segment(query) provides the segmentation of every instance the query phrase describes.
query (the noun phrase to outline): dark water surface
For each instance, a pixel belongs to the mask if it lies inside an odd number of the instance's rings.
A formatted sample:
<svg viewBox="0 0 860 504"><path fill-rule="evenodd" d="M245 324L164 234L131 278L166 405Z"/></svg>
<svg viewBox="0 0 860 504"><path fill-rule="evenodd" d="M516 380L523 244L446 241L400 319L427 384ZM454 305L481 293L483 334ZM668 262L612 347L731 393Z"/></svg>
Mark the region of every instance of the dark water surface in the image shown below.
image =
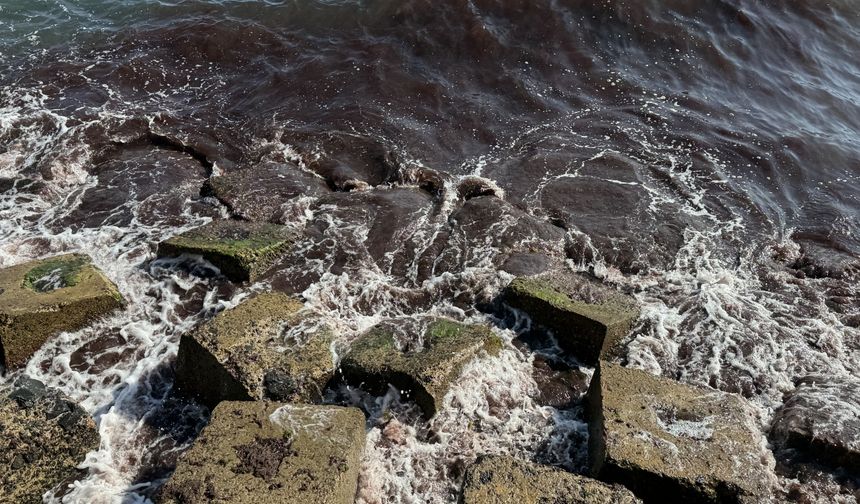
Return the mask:
<svg viewBox="0 0 860 504"><path fill-rule="evenodd" d="M509 0L285 1L15 0L0 3L0 191L0 266L66 250L89 252L131 301L129 309L99 327L60 337L24 370L79 398L99 422L104 445L86 460L89 476L64 497L66 502L133 501L150 498L196 430L202 410L167 399L178 334L256 290L273 288L299 294L341 331L344 343L380 319L442 314L465 320L487 320L479 309L514 275L561 265L587 271L638 296L645 313L625 356L628 364L674 378L742 394L759 406L763 430L797 379L814 372L860 379L860 9L854 1ZM579 414L538 405L530 355L513 347L499 359L467 370L451 403L463 415L441 414L432 428L452 435L435 444L421 441L420 427L406 426L408 442L392 448L381 429L371 428L359 502L433 502L453 499L459 475L452 468L478 453L509 450L578 469L584 432ZM171 262L150 262L156 241L219 216L269 220L299 227L304 235L294 253L260 285L236 289L217 277L192 275ZM778 498L806 502L857 502L850 477L784 467L777 456ZM236 190L214 200L207 178L229 176ZM470 414L485 419L482 433L467 421ZM513 339L520 328L499 329Z"/></svg>

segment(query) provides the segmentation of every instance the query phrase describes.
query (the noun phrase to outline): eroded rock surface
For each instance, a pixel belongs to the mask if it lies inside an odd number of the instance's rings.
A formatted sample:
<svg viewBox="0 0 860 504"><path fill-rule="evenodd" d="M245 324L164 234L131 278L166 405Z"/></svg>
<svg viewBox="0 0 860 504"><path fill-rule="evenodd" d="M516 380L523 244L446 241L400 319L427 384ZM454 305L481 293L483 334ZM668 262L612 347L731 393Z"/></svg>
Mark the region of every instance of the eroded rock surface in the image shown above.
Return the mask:
<svg viewBox="0 0 860 504"><path fill-rule="evenodd" d="M333 373L334 367L330 347L333 335L328 329L312 327L305 332L302 324L309 322L300 312L303 306L301 302L288 295L270 292L261 294L217 315L197 329L181 337L176 366L176 386L181 394L193 397L212 408L221 400L246 400L267 398L282 401L316 402L320 400L323 389Z"/></svg>
<svg viewBox="0 0 860 504"><path fill-rule="evenodd" d="M76 467L84 461L87 452L99 447L99 436L94 422L86 412L57 390L48 388L39 381L20 376L9 389L0 392L0 503L7 504L42 503L42 494L63 483L68 483L81 472Z"/></svg>
<svg viewBox="0 0 860 504"><path fill-rule="evenodd" d="M222 176L212 177L209 182L209 191L222 202L227 205L234 214L252 221L260 221L283 222L282 213L282 205L299 196L319 196L330 191L322 177L301 169L297 165L290 163L265 162L250 168L235 171Z"/></svg>
<svg viewBox="0 0 860 504"><path fill-rule="evenodd" d="M610 485L556 468L522 461L506 456L486 456L481 458L473 465L467 471L461 499L462 504L518 504L541 503L591 504L633 504L641 502L630 491L619 485Z"/></svg>
<svg viewBox="0 0 860 504"><path fill-rule="evenodd" d="M255 402L223 402L214 409L210 424L204 429L192 448L180 459L175 473L162 489L160 503L200 504L212 502L254 504L265 502L292 504L352 504L356 491L360 461L365 439L365 418L359 409L333 406L286 405L259 401Z"/></svg>
<svg viewBox="0 0 860 504"><path fill-rule="evenodd" d="M157 253L161 257L172 257L184 254L199 255L217 267L230 280L238 282L255 280L278 260L294 241L295 237L286 227L268 223L251 223L243 221L225 220L218 220L160 242Z"/></svg>
<svg viewBox="0 0 860 504"><path fill-rule="evenodd" d="M341 372L348 383L362 387L373 393L384 394L389 384L399 389L404 395L417 403L428 418L434 415L451 383L458 376L464 365L482 350L492 353L497 353L501 346L501 340L486 327L477 325L467 325L446 319L439 318L417 322L398 319L377 325L356 340L341 362Z"/></svg>
<svg viewBox="0 0 860 504"><path fill-rule="evenodd" d="M561 271L552 271L533 277L521 277L514 279L505 292L505 300L510 306L522 310L535 322L552 330L561 346L586 364L593 364L600 358L612 352L620 341L627 336L639 316L639 308L634 300L582 275Z"/></svg>
<svg viewBox="0 0 860 504"><path fill-rule="evenodd" d="M689 386L640 371L601 361L588 393L589 439L589 461L593 474L603 480L622 483L648 502L674 503L761 502L766 499L775 480L772 470L773 459L758 428L755 412L740 396Z"/></svg>
<svg viewBox="0 0 860 504"><path fill-rule="evenodd" d="M795 390L787 395L785 403L775 416L772 427L771 433L777 442L786 447L799 449L813 455L817 460L855 472L860 470L860 380L850 377L839 377L820 375L812 375L802 379Z"/></svg>
<svg viewBox="0 0 860 504"><path fill-rule="evenodd" d="M32 355L53 335L62 331L74 331L84 327L95 319L121 307L124 302L116 286L95 267L87 256L76 254L68 254L21 264L0 270L0 352L5 369L15 369L24 366Z"/></svg>

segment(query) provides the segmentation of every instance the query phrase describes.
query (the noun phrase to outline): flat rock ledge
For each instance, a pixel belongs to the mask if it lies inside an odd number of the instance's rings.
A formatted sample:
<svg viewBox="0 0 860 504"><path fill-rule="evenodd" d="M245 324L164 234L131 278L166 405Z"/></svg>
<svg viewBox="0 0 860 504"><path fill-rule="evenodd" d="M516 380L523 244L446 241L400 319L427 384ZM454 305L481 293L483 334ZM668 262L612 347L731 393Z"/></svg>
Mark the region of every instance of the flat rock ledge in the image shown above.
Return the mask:
<svg viewBox="0 0 860 504"><path fill-rule="evenodd" d="M10 388L0 392L0 504L40 504L44 493L64 483L69 483L82 472L75 468L83 462L87 453L99 447L99 436L94 422L86 412L57 390L48 388L39 381L20 376Z"/></svg>
<svg viewBox="0 0 860 504"><path fill-rule="evenodd" d="M159 257L176 257L184 254L201 256L219 269L224 276L234 282L255 281L285 253L295 240L295 234L283 226L267 223L256 223L234 220L217 220L168 239L159 243L157 253Z"/></svg>
<svg viewBox="0 0 860 504"><path fill-rule="evenodd" d="M853 472L860 472L860 380L848 376L810 375L799 381L796 389L788 394L782 407L776 414L772 424L771 435L775 442L783 447L801 450L821 462Z"/></svg>
<svg viewBox="0 0 860 504"><path fill-rule="evenodd" d="M519 277L513 280L504 292L504 300L509 306L523 311L536 323L551 330L563 348L585 364L593 365L600 359L610 355L622 339L626 337L639 317L640 309L635 300L603 285L583 275L565 271L553 271L530 277Z"/></svg>
<svg viewBox="0 0 860 504"><path fill-rule="evenodd" d="M622 486L608 484L556 468L518 460L508 456L483 456L467 470L461 498L461 504L520 504L543 503L590 504L636 504L641 502L634 494Z"/></svg>
<svg viewBox="0 0 860 504"><path fill-rule="evenodd" d="M13 370L24 366L35 352L52 336L63 331L76 331L86 326L99 317L103 316L123 306L124 302L116 286L93 265L89 257L78 254L68 254L25 263L0 270L0 354L5 370Z"/></svg>
<svg viewBox="0 0 860 504"><path fill-rule="evenodd" d="M324 389L335 372L330 348L334 334L325 327L302 330L302 325L310 321L301 312L303 305L299 300L284 294L271 292L260 294L231 309L225 310L195 330L181 337L176 366L176 388L180 395L193 398L210 407L224 400L253 400L268 399L287 402L319 402ZM295 328L300 337L286 341L285 333Z"/></svg>
<svg viewBox="0 0 860 504"><path fill-rule="evenodd" d="M355 340L340 364L340 371L347 383L359 386L373 394L384 394L390 384L398 389L405 398L413 400L420 407L427 418L433 417L438 409L453 380L458 377L464 365L483 351L496 355L503 344L486 326L462 324L449 319L435 318L413 326L405 320L402 327L396 319L375 326Z"/></svg>
<svg viewBox="0 0 860 504"><path fill-rule="evenodd" d="M288 405L260 401L250 402L223 402L214 409L210 424L204 429L192 448L180 458L176 471L161 490L159 503L198 504L214 502L236 504L280 503L287 504L353 504L355 496L361 458L365 441L365 417L359 409L334 406Z"/></svg>
<svg viewBox="0 0 860 504"><path fill-rule="evenodd" d="M589 421L589 461L593 475L603 480L623 484L646 502L669 503L753 503L766 501L776 480L772 472L774 461L759 430L754 410L739 396L686 385L641 371L601 361L588 391L587 410Z"/></svg>

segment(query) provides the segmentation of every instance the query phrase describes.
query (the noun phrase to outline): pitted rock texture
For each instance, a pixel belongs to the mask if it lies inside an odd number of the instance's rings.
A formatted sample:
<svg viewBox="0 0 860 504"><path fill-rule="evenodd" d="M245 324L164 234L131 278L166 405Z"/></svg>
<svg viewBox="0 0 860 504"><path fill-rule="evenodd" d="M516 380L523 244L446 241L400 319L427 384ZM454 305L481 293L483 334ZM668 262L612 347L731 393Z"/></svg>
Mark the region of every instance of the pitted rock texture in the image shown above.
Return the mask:
<svg viewBox="0 0 860 504"><path fill-rule="evenodd" d="M518 460L507 456L486 456L481 458L467 470L461 500L461 504L520 504L543 503L588 504L631 504L642 503L630 491L619 485L612 485L551 467Z"/></svg>
<svg viewBox="0 0 860 504"><path fill-rule="evenodd" d="M73 331L83 328L94 320L123 306L124 302L116 286L92 265L89 257L78 254L68 254L25 263L0 270L0 352L3 366L8 370L19 368L25 365L32 355L53 335L62 331Z"/></svg>
<svg viewBox="0 0 860 504"><path fill-rule="evenodd" d="M505 291L505 301L511 306L525 312L534 322L553 331L560 345L586 364L594 364L598 359L611 354L621 340L627 336L639 316L639 308L635 300L611 289L583 275L557 270L530 277L515 278Z"/></svg>
<svg viewBox="0 0 860 504"><path fill-rule="evenodd" d="M223 402L214 409L210 424L204 429L192 448L180 459L175 473L161 490L160 502L175 504L200 504L214 502L236 504L257 504L263 502L290 504L352 504L356 493L359 467L365 440L365 418L359 409L334 406L288 405L257 401L253 402Z"/></svg>
<svg viewBox="0 0 860 504"><path fill-rule="evenodd" d="M495 354L501 347L501 340L486 327L477 325L466 325L447 319L437 318L420 322L401 320L393 320L377 325L354 341L350 349L341 362L341 373L347 382L365 389L372 393L384 394L389 384L399 389L406 398L414 400L422 409L426 417L431 418L435 414L452 381L459 375L464 365L483 350Z"/></svg>
<svg viewBox="0 0 860 504"><path fill-rule="evenodd" d="M80 472L76 467L85 460L86 453L99 447L99 436L94 422L86 412L57 390L48 388L39 381L20 376L9 389L0 392L0 504L34 504L42 502L42 494L62 484L71 482Z"/></svg>
<svg viewBox="0 0 860 504"><path fill-rule="evenodd" d="M299 300L285 294L269 292L260 294L231 309L222 312L192 332L182 336L177 356L176 373L176 386L181 395L192 397L213 408L221 400L248 400L265 398L282 401L317 402L335 369L330 348L333 337L331 331L324 327L303 331L299 326L309 320L301 312L303 305ZM287 341L285 334L298 327L298 337Z"/></svg>
<svg viewBox="0 0 860 504"><path fill-rule="evenodd" d="M811 375L800 380L796 389L787 395L783 407L776 413L772 426L771 435L777 443L785 447L799 449L811 455L818 461L855 472L860 471L860 380L852 377L840 377L821 375Z"/></svg>
<svg viewBox="0 0 860 504"><path fill-rule="evenodd" d="M219 269L223 275L235 282L254 281L280 258L295 240L295 235L285 227L269 223L254 223L232 220L218 220L160 242L157 253L161 257L173 257L185 254L201 256Z"/></svg>
<svg viewBox="0 0 860 504"><path fill-rule="evenodd" d="M588 391L589 441L589 461L593 475L603 480L624 484L647 502L672 503L752 503L765 501L775 481L773 459L760 432L754 410L740 396L689 386L640 371L601 361Z"/></svg>

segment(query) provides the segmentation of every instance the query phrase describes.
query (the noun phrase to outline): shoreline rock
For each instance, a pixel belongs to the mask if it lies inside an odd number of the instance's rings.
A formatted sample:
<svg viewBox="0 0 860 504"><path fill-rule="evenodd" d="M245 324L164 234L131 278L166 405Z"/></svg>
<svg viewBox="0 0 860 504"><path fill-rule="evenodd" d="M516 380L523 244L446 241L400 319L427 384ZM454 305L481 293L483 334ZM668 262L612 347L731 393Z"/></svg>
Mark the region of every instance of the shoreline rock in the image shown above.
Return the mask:
<svg viewBox="0 0 860 504"><path fill-rule="evenodd" d="M94 320L122 307L124 300L114 284L92 264L89 257L81 254L67 254L24 263L0 270L0 364L10 371L24 366L30 358L52 336L63 331L74 331L84 328Z"/></svg>
<svg viewBox="0 0 860 504"><path fill-rule="evenodd" d="M600 361L588 393L587 410L589 421L589 459L592 475L606 481L621 483L647 502L674 503L754 503L766 498L775 479L772 472L773 460L756 423L754 410L739 396L685 385L638 370Z"/></svg>
<svg viewBox="0 0 860 504"><path fill-rule="evenodd" d="M520 504L543 503L588 504L637 504L642 502L630 491L619 485L611 485L553 467L518 460L508 456L484 456L467 469L461 497L461 504Z"/></svg>
<svg viewBox="0 0 860 504"><path fill-rule="evenodd" d="M635 300L582 275L564 271L552 271L531 277L519 277L513 280L504 293L504 300L509 306L523 311L537 324L552 330L560 346L587 365L593 365L597 360L611 355L620 341L628 335L639 316L639 308Z"/></svg>
<svg viewBox="0 0 860 504"><path fill-rule="evenodd" d="M63 483L72 481L80 472L76 467L84 460L87 453L99 447L99 437L95 423L86 412L59 391L47 387L41 382L23 376L17 378L13 385L0 396L0 504L41 504L43 494Z"/></svg>
<svg viewBox="0 0 860 504"><path fill-rule="evenodd" d="M427 418L431 418L437 410L452 381L457 377L465 364L483 350L491 354L497 353L503 342L486 327L475 325L466 325L448 319L436 318L414 327L406 327L404 338L398 338L396 320L375 326L358 338L341 361L340 372L348 383L360 386L372 393L383 394L390 383L419 405Z"/></svg>
<svg viewBox="0 0 860 504"><path fill-rule="evenodd" d="M269 292L260 294L216 315L213 319L181 337L177 358L175 386L180 395L192 397L211 408L221 401L273 399L280 401L318 402L327 383L335 373L330 349L333 335L326 327L301 335L305 341L283 342L284 332L305 322L307 318L300 313L304 305L298 300L285 294Z"/></svg>
<svg viewBox="0 0 860 504"><path fill-rule="evenodd" d="M192 448L181 457L173 475L161 490L158 502L165 504L201 504L215 501L234 504L257 504L261 502L274 502L286 504L352 504L356 493L361 456L365 441L365 418L359 409L335 406L289 405L258 401L254 402L222 402L214 410L210 424L204 429Z"/></svg>
<svg viewBox="0 0 860 504"><path fill-rule="evenodd" d="M776 412L771 430L771 437L784 447L797 449L813 456L817 461L856 473L860 472L860 381L854 378L817 375L811 375L800 380L796 389L788 394L782 407Z"/></svg>
<svg viewBox="0 0 860 504"><path fill-rule="evenodd" d="M219 269L224 276L234 282L255 281L283 255L295 240L294 233L284 226L263 222L254 223L245 221L229 220L217 220L170 238L159 243L157 253L159 257L173 257L185 254L201 256Z"/></svg>

